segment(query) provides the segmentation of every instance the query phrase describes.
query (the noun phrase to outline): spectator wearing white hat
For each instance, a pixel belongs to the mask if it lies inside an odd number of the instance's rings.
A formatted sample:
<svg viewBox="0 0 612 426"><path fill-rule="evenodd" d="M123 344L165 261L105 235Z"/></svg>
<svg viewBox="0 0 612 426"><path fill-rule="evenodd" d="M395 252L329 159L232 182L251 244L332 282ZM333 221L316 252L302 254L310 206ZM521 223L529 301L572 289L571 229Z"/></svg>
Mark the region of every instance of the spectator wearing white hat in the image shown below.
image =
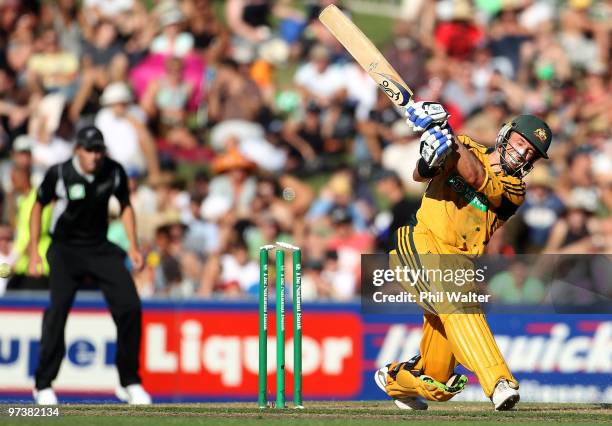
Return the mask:
<svg viewBox="0 0 612 426"><path fill-rule="evenodd" d="M115 82L107 85L99 101L103 107L96 116L95 124L103 133L109 156L119 162L124 168L136 170L142 175L146 170L151 178L159 174L159 166L156 149L153 138L144 124L144 115L140 108L134 104L132 94L127 84L123 82Z"/></svg>
<svg viewBox="0 0 612 426"><path fill-rule="evenodd" d="M185 16L180 9L176 8L163 11L159 16L159 24L162 32L154 38L150 46L150 52L153 54L160 54L179 57L184 57L192 51L194 46L194 38L190 33L182 31L182 26L185 20Z"/></svg>

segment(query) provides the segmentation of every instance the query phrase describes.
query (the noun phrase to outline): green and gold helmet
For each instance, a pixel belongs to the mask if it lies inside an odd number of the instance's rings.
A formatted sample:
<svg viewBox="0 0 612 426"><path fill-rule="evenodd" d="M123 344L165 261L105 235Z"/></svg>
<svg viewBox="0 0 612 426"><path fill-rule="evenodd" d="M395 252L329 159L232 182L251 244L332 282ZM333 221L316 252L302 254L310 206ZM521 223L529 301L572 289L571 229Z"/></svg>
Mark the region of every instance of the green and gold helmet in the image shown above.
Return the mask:
<svg viewBox="0 0 612 426"><path fill-rule="evenodd" d="M550 146L552 139L552 132L548 125L541 119L533 115L519 115L503 126L499 132L496 141L496 149L500 150L502 165L508 174L524 176L533 168L533 161L524 163L519 169L513 170L507 170L508 166L505 162L507 150L508 139L513 130L525 138L535 149L538 153L540 158L548 158L547 152Z"/></svg>

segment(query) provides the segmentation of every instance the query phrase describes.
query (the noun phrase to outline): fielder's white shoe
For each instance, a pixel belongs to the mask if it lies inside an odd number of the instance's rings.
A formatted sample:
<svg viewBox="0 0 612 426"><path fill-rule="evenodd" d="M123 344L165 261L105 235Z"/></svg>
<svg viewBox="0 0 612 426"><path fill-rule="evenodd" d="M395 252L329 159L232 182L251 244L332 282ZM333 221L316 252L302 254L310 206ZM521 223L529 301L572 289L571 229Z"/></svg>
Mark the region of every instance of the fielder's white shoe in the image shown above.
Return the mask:
<svg viewBox="0 0 612 426"><path fill-rule="evenodd" d="M420 398L414 397L406 397L408 398L397 399L393 399L396 406L401 409L406 410L427 410L428 405L425 401ZM374 380L378 387L386 394L385 385L386 387L386 377L389 370L387 366L385 366L375 372Z"/></svg>
<svg viewBox="0 0 612 426"><path fill-rule="evenodd" d="M58 405L58 400L54 390L50 387L44 389L40 390L34 389L33 394L35 404L40 405Z"/></svg>
<svg viewBox="0 0 612 426"><path fill-rule="evenodd" d="M501 379L497 384L491 399L494 405L496 411L504 411L512 409L515 405L520 399L520 395L516 389L514 384L505 379Z"/></svg>
<svg viewBox="0 0 612 426"><path fill-rule="evenodd" d="M126 387L118 387L115 393L118 399L131 405L148 405L152 404L152 400L150 396L144 389L141 384L133 384Z"/></svg>

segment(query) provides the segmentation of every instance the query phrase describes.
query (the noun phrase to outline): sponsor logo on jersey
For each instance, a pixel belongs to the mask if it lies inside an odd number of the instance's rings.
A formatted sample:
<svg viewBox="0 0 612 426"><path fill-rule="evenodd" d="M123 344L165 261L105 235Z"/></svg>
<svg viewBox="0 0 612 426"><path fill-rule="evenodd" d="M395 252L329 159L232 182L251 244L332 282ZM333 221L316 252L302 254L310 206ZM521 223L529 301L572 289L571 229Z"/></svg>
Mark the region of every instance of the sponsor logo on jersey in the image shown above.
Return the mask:
<svg viewBox="0 0 612 426"><path fill-rule="evenodd" d="M488 201L486 197L472 188L459 174L453 174L448 177L446 182L457 194L469 204L483 212L488 210Z"/></svg>
<svg viewBox="0 0 612 426"><path fill-rule="evenodd" d="M69 188L69 199L73 200L77 200L84 199L85 197L85 189L84 185L80 183L72 184Z"/></svg>

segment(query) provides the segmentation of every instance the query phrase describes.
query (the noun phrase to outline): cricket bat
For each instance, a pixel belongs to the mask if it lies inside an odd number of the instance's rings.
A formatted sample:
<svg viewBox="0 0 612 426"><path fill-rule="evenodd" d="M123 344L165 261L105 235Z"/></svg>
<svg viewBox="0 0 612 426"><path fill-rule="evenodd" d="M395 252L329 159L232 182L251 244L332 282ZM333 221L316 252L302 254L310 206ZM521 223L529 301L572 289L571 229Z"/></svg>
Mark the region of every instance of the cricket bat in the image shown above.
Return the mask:
<svg viewBox="0 0 612 426"><path fill-rule="evenodd" d="M405 107L411 100L413 93L408 86L371 41L342 11L332 4L324 8L319 16L319 20L344 47L379 86L397 107Z"/></svg>

